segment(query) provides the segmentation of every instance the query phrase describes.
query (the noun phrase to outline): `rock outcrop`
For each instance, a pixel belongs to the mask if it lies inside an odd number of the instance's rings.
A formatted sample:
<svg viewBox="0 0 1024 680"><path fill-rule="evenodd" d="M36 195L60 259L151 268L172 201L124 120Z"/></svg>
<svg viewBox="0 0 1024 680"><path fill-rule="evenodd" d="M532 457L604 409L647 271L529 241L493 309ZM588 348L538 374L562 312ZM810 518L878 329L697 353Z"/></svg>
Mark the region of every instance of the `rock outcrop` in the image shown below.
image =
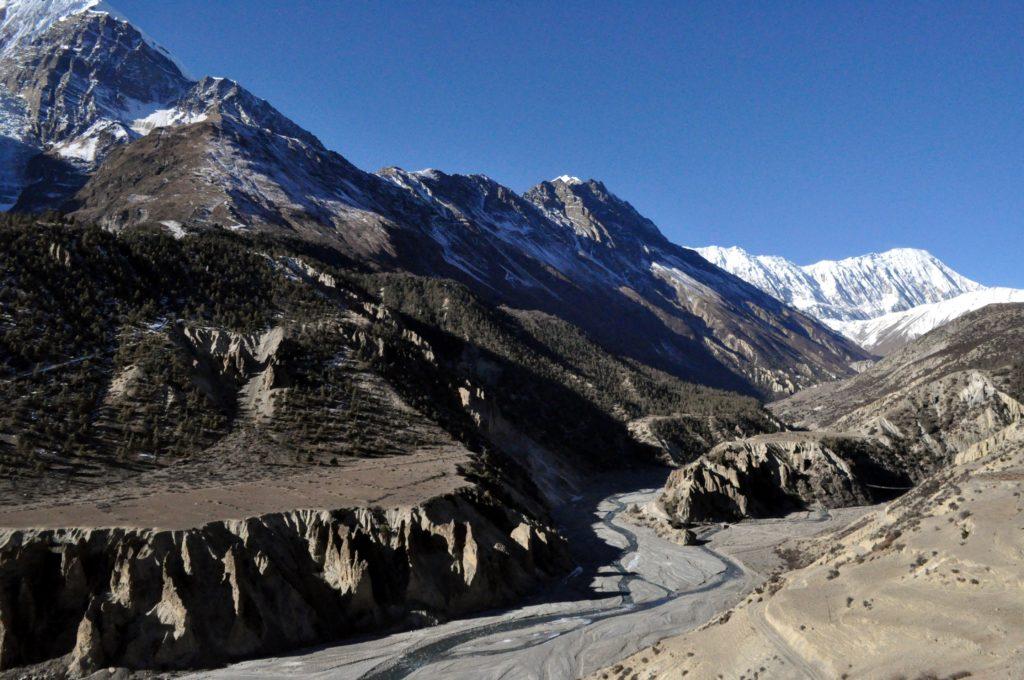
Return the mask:
<svg viewBox="0 0 1024 680"><path fill-rule="evenodd" d="M952 463L957 455L1024 418L1024 367L1018 350L1024 340L1024 304L993 305L960 318L921 337L851 379L812 388L769 406L777 416L797 426L855 432L880 438L902 452L904 468L914 472L917 479Z"/></svg>
<svg viewBox="0 0 1024 680"><path fill-rule="evenodd" d="M672 473L659 500L660 507L677 522L690 523L737 520L746 517L764 517L777 516L812 506L839 507L872 503L892 497L898 491L909 487L909 479L899 471L889 467L890 450L876 439L831 433L789 433L761 435L720 444L704 456Z"/></svg>
<svg viewBox="0 0 1024 680"><path fill-rule="evenodd" d="M113 528L100 529L6 530L0 533L0 670L64 656L72 676L106 666L165 669L207 667L247 656L276 653L363 632L431 622L511 602L569 566L564 541L553 530L478 493L464 492L436 498L417 507L389 509L303 510L237 520L218 521L184 531Z"/></svg>

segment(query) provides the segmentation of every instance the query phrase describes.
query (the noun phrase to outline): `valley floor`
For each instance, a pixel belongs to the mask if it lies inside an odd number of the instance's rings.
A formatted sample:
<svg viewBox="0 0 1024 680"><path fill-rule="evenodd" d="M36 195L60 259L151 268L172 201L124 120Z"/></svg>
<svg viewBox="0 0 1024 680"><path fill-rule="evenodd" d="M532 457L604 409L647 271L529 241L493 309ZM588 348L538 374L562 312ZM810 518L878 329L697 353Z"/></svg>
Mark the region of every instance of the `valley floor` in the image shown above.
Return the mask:
<svg viewBox="0 0 1024 680"><path fill-rule="evenodd" d="M738 602L782 563L774 550L789 539L809 536L846 525L866 510L857 508L836 511L797 513L781 519L708 527L699 535L708 542L699 546L682 546L658 537L652 530L632 524L626 511L630 505L648 503L658 492L657 479L647 480L650 487L623 493L596 492L591 498L576 498L559 512L560 520L573 542L578 567L571 576L542 598L518 608L450 622L438 626L312 650L288 656L247 661L223 669L189 676L196 678L246 679L288 676L330 678L506 678L575 678L602 668L673 633L697 627Z"/></svg>
<svg viewBox="0 0 1024 680"><path fill-rule="evenodd" d="M375 458L343 458L337 467L267 466L243 459L226 465L223 460L181 464L137 475L129 480L68 488L42 488L37 484L11 488L0 503L0 528L114 527L177 530L193 528L212 521L240 519L307 508L388 507L410 506L449 493L467 484L456 468L469 460L462 447L441 447L420 450L406 455Z"/></svg>

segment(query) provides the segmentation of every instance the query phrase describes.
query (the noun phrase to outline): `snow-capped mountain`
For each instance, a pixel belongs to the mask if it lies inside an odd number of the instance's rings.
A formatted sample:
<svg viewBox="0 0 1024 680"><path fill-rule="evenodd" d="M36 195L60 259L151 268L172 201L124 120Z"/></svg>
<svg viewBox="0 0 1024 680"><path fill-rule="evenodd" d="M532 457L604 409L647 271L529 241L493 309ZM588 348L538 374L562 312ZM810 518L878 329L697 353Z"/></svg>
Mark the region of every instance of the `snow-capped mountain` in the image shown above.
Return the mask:
<svg viewBox="0 0 1024 680"><path fill-rule="evenodd" d="M3 167L0 171L0 204L30 208L52 207L74 193L113 147L139 137L138 121L145 121L186 93L192 83L169 54L104 3L94 0L8 0L0 6L0 133L3 137Z"/></svg>
<svg viewBox="0 0 1024 680"><path fill-rule="evenodd" d="M934 329L970 312L992 304L1024 302L1024 290L1005 288L984 288L941 301L920 305L905 311L887 314L873 319L846 321L827 321L829 326L842 333L862 346L878 354L885 355Z"/></svg>
<svg viewBox="0 0 1024 680"><path fill-rule="evenodd" d="M685 378L732 389L765 394L787 393L812 383L849 374L851 363L867 357L861 349L825 326L666 239L655 225L599 182L566 175L542 183L522 195L481 175L449 175L436 170L410 172L391 167L375 174L362 171L237 83L219 78L190 79L162 49L114 11L91 0L9 0L0 13L0 98L9 121L9 152L0 157L10 202L20 211L61 206L79 220L117 231L138 227L166 228L180 238L195 230L224 228L304 241L355 266L454 278L499 304L551 313L579 326L611 351Z"/></svg>
<svg viewBox="0 0 1024 680"><path fill-rule="evenodd" d="M993 303L1023 301L1024 291L1006 288L988 288L957 273L925 250L903 248L835 261L826 260L807 266L799 266L780 256L754 256L740 248L711 246L695 249L707 259L781 300L816 317L865 348L877 354L886 354L937 327L966 313Z"/></svg>
<svg viewBox="0 0 1024 680"><path fill-rule="evenodd" d="M835 261L827 260L802 267L782 257L753 255L738 247L709 246L697 249L705 258L776 297L823 320L866 320L893 312L903 311L919 305L948 299L967 292L981 290L983 286L960 275L925 250L902 248Z"/></svg>

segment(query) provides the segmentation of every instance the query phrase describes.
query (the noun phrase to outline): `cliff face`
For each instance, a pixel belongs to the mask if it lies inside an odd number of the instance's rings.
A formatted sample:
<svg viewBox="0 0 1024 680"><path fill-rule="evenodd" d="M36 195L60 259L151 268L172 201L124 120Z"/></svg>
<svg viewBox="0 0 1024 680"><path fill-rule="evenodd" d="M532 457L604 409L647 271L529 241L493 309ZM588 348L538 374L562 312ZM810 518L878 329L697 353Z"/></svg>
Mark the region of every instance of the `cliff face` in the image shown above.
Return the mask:
<svg viewBox="0 0 1024 680"><path fill-rule="evenodd" d="M569 566L565 543L553 530L478 494L460 493L436 498L417 507L396 509L300 510L240 520L219 521L185 531L110 529L6 530L0 533L0 669L64 656L72 675L107 666L166 669L207 667L251 655L270 654L372 630L429 622L511 602Z"/></svg>
<svg viewBox="0 0 1024 680"><path fill-rule="evenodd" d="M756 436L721 444L694 462L673 472L668 481L659 502L669 516L679 522L733 521L747 517L778 516L814 505L840 507L878 502L892 496L895 491L909 486L909 478L892 465L892 454L883 443L875 439L830 433L795 433L790 432Z"/></svg>

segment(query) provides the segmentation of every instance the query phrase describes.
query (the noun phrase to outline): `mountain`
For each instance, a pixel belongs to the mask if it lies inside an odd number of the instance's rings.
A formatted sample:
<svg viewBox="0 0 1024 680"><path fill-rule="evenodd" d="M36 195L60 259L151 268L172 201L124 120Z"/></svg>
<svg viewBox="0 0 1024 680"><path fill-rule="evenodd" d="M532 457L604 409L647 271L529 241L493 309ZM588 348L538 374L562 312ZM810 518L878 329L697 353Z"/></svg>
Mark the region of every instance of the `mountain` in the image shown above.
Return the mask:
<svg viewBox="0 0 1024 680"><path fill-rule="evenodd" d="M695 249L709 261L733 273L775 297L824 321L844 321L873 319L888 313L903 311L922 304L937 302L968 292L981 290L983 286L960 275L925 250L902 248L835 261L827 260L806 266L799 266L781 257L752 255L737 247L710 246Z"/></svg>
<svg viewBox="0 0 1024 680"><path fill-rule="evenodd" d="M970 313L920 337L853 378L813 387L768 406L782 421L808 431L767 433L723 442L672 473L658 502L664 514L683 526L694 522L733 521L745 517L774 516L815 506L836 507L880 502L891 498L937 470L986 451L1010 427L1014 433L1024 422L1024 364L1017 349L1024 340L1024 304L994 304Z"/></svg>
<svg viewBox="0 0 1024 680"><path fill-rule="evenodd" d="M903 248L836 261L824 261L801 267L782 257L752 255L741 248L710 246L697 249L705 258L780 300L812 315L874 354L885 355L944 323L988 304L1024 300L1024 291L1005 288L989 288L964 277L924 250Z"/></svg>
<svg viewBox="0 0 1024 680"><path fill-rule="evenodd" d="M0 172L0 203L20 209L38 209L53 206L73 194L113 147L140 137L191 86L188 77L163 49L103 3L92 0L8 0L0 6L0 132L3 136Z"/></svg>
<svg viewBox="0 0 1024 680"><path fill-rule="evenodd" d="M23 0L4 5L1 71L10 113L30 131L9 156L26 162L8 164L6 185L15 211L61 208L80 222L118 231L152 227L183 235L217 228L306 242L334 263L376 271L398 271L456 279L491 301L522 309L537 309L575 323L611 351L689 380L750 393L780 394L851 373L849 365L868 356L854 344L810 318L665 239L656 226L599 182L564 176L520 195L482 175L450 175L437 170L411 172L389 167L375 174L359 169L237 83L223 78L190 79L160 47L106 6L91 1L51 3Z"/></svg>
<svg viewBox="0 0 1024 680"><path fill-rule="evenodd" d="M164 230L110 231L21 215L2 215L0 230L0 523L0 676L16 665L52 663L28 675L63 678L70 663L78 675L112 666L159 670L203 667L504 606L573 568L548 510L587 491L601 473L627 474L630 469L672 459L687 445L777 429L777 422L753 398L696 385L605 351L577 327L543 312L499 307L454 281L401 273L367 273L332 266L303 251L259 236L212 229L179 239ZM633 423L660 422L657 442L633 434ZM170 614L181 623L173 636L165 627Z"/></svg>
<svg viewBox="0 0 1024 680"><path fill-rule="evenodd" d="M864 347L878 354L885 355L905 345L910 341L969 312L994 304L1024 302L1024 291L1010 288L984 288L941 301L920 305L905 311L892 313L868 320L842 321L829 321L828 325Z"/></svg>

